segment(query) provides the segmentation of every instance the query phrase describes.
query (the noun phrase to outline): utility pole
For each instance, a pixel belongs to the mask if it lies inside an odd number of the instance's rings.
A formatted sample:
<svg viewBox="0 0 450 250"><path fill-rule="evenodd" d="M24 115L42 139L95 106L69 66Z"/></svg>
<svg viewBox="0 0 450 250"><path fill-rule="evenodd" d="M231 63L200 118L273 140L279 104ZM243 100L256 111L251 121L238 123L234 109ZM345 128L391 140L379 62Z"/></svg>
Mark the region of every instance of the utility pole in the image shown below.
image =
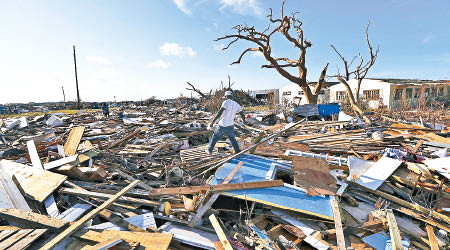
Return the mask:
<svg viewBox="0 0 450 250"><path fill-rule="evenodd" d="M64 109L66 106L65 99L65 95L64 88L62 85L63 100L64 104Z"/></svg>
<svg viewBox="0 0 450 250"><path fill-rule="evenodd" d="M76 89L77 91L77 109L79 110L81 109L80 98L78 84L77 72L76 57L75 45L73 45L74 64L75 70Z"/></svg>

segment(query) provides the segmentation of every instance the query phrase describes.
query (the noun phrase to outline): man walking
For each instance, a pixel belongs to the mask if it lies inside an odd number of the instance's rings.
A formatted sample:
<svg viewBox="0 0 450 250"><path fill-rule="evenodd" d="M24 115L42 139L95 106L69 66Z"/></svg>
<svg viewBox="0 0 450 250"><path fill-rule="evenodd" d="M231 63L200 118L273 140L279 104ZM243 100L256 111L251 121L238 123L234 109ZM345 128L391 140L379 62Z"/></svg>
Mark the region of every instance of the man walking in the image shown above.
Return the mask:
<svg viewBox="0 0 450 250"><path fill-rule="evenodd" d="M109 118L109 107L107 103L105 103L107 102L103 103L103 108L102 106L103 113L105 117L105 118Z"/></svg>
<svg viewBox="0 0 450 250"><path fill-rule="evenodd" d="M211 123L211 125L214 125L217 119L221 118L216 129L214 133L213 138L209 145L208 150L209 153L212 153L216 143L222 138L225 133L230 140L236 154L240 151L238 143L235 138L234 127L234 118L237 112L239 113L245 125L245 117L240 105L232 99L232 91L226 91L225 96L226 100L222 104L221 108Z"/></svg>

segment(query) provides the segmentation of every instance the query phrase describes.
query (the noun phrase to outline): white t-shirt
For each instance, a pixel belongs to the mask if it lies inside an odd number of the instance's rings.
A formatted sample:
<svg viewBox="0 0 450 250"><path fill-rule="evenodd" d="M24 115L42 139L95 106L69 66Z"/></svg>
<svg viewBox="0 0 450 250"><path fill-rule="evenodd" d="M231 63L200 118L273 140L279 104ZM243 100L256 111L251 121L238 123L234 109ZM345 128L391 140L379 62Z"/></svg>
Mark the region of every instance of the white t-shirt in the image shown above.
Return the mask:
<svg viewBox="0 0 450 250"><path fill-rule="evenodd" d="M218 124L223 127L226 127L234 125L234 118L236 114L237 113L241 111L241 106L236 102L230 99L226 99L222 104L221 108L225 109Z"/></svg>

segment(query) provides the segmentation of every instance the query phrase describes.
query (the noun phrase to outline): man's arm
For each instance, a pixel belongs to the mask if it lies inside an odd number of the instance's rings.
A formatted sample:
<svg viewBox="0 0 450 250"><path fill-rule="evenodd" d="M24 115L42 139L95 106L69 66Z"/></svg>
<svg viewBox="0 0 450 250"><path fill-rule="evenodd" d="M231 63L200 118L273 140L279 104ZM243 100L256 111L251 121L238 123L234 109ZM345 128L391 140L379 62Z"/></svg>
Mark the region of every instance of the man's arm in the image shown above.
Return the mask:
<svg viewBox="0 0 450 250"><path fill-rule="evenodd" d="M246 121L245 116L242 110L239 112L239 113L241 117L244 124L246 124Z"/></svg>
<svg viewBox="0 0 450 250"><path fill-rule="evenodd" d="M217 114L211 123L212 126L216 121L218 119L221 117L225 109L225 108L222 107Z"/></svg>

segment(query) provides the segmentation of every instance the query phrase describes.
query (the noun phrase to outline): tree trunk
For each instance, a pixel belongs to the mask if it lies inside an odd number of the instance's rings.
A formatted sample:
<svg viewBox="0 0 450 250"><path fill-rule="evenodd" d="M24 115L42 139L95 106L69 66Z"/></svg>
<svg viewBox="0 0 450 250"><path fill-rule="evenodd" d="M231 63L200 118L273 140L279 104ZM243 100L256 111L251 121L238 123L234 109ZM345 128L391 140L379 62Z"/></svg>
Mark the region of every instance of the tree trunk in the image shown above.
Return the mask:
<svg viewBox="0 0 450 250"><path fill-rule="evenodd" d="M345 86L348 98L351 106L354 111L359 117L363 119L364 123L369 124L371 123L371 121L368 117L364 115L364 113L361 108L360 108L356 102L353 94L349 85L346 81L345 79L340 76L337 76L338 80Z"/></svg>
<svg viewBox="0 0 450 250"><path fill-rule="evenodd" d="M306 97L306 102L309 104L316 104L317 102L317 95L314 95L309 87L305 88L302 88L302 89L304 93L305 99Z"/></svg>
<svg viewBox="0 0 450 250"><path fill-rule="evenodd" d="M359 106L360 102L360 88L362 80L363 79L358 79L358 82L356 92L356 102Z"/></svg>

